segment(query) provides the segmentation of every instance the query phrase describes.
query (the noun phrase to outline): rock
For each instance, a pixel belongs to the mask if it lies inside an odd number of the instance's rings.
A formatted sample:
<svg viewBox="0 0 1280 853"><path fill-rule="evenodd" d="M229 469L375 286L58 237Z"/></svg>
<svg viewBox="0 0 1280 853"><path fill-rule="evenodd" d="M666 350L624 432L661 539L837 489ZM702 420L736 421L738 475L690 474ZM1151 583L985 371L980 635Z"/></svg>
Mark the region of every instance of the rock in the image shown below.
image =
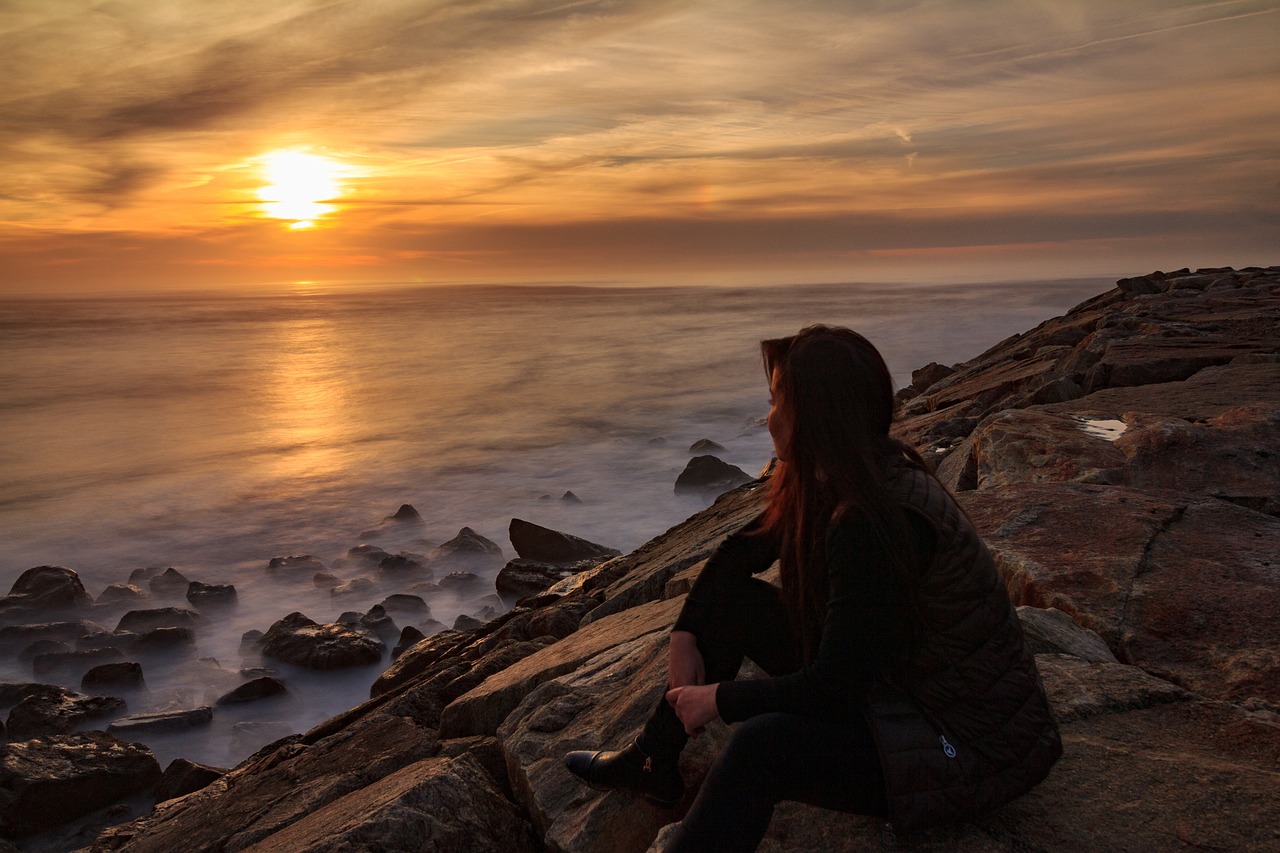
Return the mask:
<svg viewBox="0 0 1280 853"><path fill-rule="evenodd" d="M393 661L399 658L402 654L420 641L426 638L426 635L420 630L412 626L405 626L402 630L399 638L395 646L393 647L391 656Z"/></svg>
<svg viewBox="0 0 1280 853"><path fill-rule="evenodd" d="M693 443L689 448L688 452L696 454L712 454L720 452L727 452L725 447L709 439L703 438Z"/></svg>
<svg viewBox="0 0 1280 853"><path fill-rule="evenodd" d="M282 721L242 721L232 725L231 752L238 754L248 754L262 749L268 745L289 737L296 736L292 724Z"/></svg>
<svg viewBox="0 0 1280 853"><path fill-rule="evenodd" d="M357 621L360 626L376 635L384 642L388 642L397 638L400 633L400 629L381 605L374 605L367 613L362 615Z"/></svg>
<svg viewBox="0 0 1280 853"><path fill-rule="evenodd" d="M76 638L75 645L77 649L88 650L107 648L123 648L131 646L138 636L132 632L117 632L99 631L90 634L86 634Z"/></svg>
<svg viewBox="0 0 1280 853"><path fill-rule="evenodd" d="M332 851L365 849L374 838L378 850L429 850L474 853L493 851L532 853L539 849L529 826L474 757L465 753L455 758L428 758L404 768L319 809L246 850L246 853L268 853L272 851Z"/></svg>
<svg viewBox="0 0 1280 853"><path fill-rule="evenodd" d="M366 594L375 588L377 584L373 579L363 576L348 580L336 586L330 591L331 597L336 598L359 596Z"/></svg>
<svg viewBox="0 0 1280 853"><path fill-rule="evenodd" d="M932 386L943 379L954 374L956 369L935 362L931 362L923 367L912 371L912 378L911 387L920 392L925 392Z"/></svg>
<svg viewBox="0 0 1280 853"><path fill-rule="evenodd" d="M16 613L38 611L42 613L67 611L85 607L93 603L75 571L62 566L45 565L32 568L23 572L13 584L7 596L0 600L0 613Z"/></svg>
<svg viewBox="0 0 1280 853"><path fill-rule="evenodd" d="M116 628L117 632L128 631L141 635L156 628L171 627L196 628L204 622L204 617L195 611L176 607L152 608L154 609L131 610L122 616Z"/></svg>
<svg viewBox="0 0 1280 853"><path fill-rule="evenodd" d="M130 650L137 654L161 654L175 651L189 653L194 652L196 645L195 633L189 628L183 627L159 627L142 633L130 644Z"/></svg>
<svg viewBox="0 0 1280 853"><path fill-rule="evenodd" d="M160 777L160 769L150 750L140 744L126 743L104 732L84 732L76 734L47 736L23 742L0 745L0 828L7 837L20 837L55 828L116 801L148 789Z"/></svg>
<svg viewBox="0 0 1280 853"><path fill-rule="evenodd" d="M379 563L390 555L380 547L368 544L361 544L348 550L348 556L375 564Z"/></svg>
<svg viewBox="0 0 1280 853"><path fill-rule="evenodd" d="M621 554L616 549L594 543L576 536L557 531L514 517L509 524L509 536L513 547L521 559L552 564L573 564L588 560L600 561Z"/></svg>
<svg viewBox="0 0 1280 853"><path fill-rule="evenodd" d="M32 671L34 676L44 676L58 671L83 673L99 664L120 660L125 656L120 650L112 647L47 653L35 655L32 660Z"/></svg>
<svg viewBox="0 0 1280 853"><path fill-rule="evenodd" d="M432 572L418 556L403 553L396 555L388 555L379 562L379 573L387 578L400 581L432 577Z"/></svg>
<svg viewBox="0 0 1280 853"><path fill-rule="evenodd" d="M685 468L678 477L675 484L675 493L696 492L711 496L717 495L735 487L751 481L753 478L737 467L724 462L715 456L704 455L691 458Z"/></svg>
<svg viewBox="0 0 1280 853"><path fill-rule="evenodd" d="M453 630L458 631L469 631L478 629L484 627L484 623L474 617L464 614L459 614L456 618L453 625Z"/></svg>
<svg viewBox="0 0 1280 853"><path fill-rule="evenodd" d="M170 762L155 785L154 798L157 804L203 789L227 773L227 769L202 764L178 757Z"/></svg>
<svg viewBox="0 0 1280 853"><path fill-rule="evenodd" d="M264 655L301 666L322 670L379 663L385 647L381 641L349 626L335 623L320 625L300 613L295 612L273 624L259 642Z"/></svg>
<svg viewBox="0 0 1280 853"><path fill-rule="evenodd" d="M0 627L0 647L25 646L40 640L74 641L79 637L89 634L107 632L105 627L89 620L10 625Z"/></svg>
<svg viewBox="0 0 1280 853"><path fill-rule="evenodd" d="M123 712L128 707L122 698L103 696L87 696L60 688L49 688L32 694L23 699L10 711L6 724L8 736L13 740L25 740L46 735L66 734L82 723Z"/></svg>
<svg viewBox="0 0 1280 853"><path fill-rule="evenodd" d="M50 639L41 639L33 642L23 648L17 655L19 661L30 663L37 657L48 654L72 651L72 646L68 643L60 640Z"/></svg>
<svg viewBox="0 0 1280 853"><path fill-rule="evenodd" d="M81 681L81 690L91 691L107 688L141 689L146 687L140 663L126 661L102 664L94 667L85 673Z"/></svg>
<svg viewBox="0 0 1280 853"><path fill-rule="evenodd" d="M170 567L160 574L150 579L148 583L152 595L162 598L176 598L185 595L189 586L189 580L174 568Z"/></svg>
<svg viewBox="0 0 1280 853"><path fill-rule="evenodd" d="M139 584L157 576L164 571L164 567L152 566L132 570L128 579L128 584Z"/></svg>
<svg viewBox="0 0 1280 853"><path fill-rule="evenodd" d="M468 527L463 527L456 536L433 549L428 557L433 564L464 567L499 565L502 561L502 552L500 546Z"/></svg>
<svg viewBox="0 0 1280 853"><path fill-rule="evenodd" d="M324 589L331 590L340 583L339 578L335 575L325 572L318 572L313 577L313 585L318 589Z"/></svg>
<svg viewBox="0 0 1280 853"><path fill-rule="evenodd" d="M116 718L108 726L106 731L128 737L139 737L145 735L164 733L183 732L193 728L210 724L212 720L212 709L206 705L193 708L159 711L132 715Z"/></svg>
<svg viewBox="0 0 1280 853"><path fill-rule="evenodd" d="M418 511L411 504L403 504L394 514L385 518L383 522L393 522L399 524L403 524L419 526L425 523Z"/></svg>
<svg viewBox="0 0 1280 853"><path fill-rule="evenodd" d="M437 580L440 589L452 590L457 592L476 591L484 587L486 582L474 573L466 571L452 571Z"/></svg>
<svg viewBox="0 0 1280 853"><path fill-rule="evenodd" d="M264 632L255 629L244 632L242 635L239 650L240 655L246 655L256 653L259 649L259 642L264 635Z"/></svg>
<svg viewBox="0 0 1280 853"><path fill-rule="evenodd" d="M214 705L221 706L247 703L288 693L284 684L276 678L269 676L260 676L242 684L217 699Z"/></svg>
<svg viewBox="0 0 1280 853"><path fill-rule="evenodd" d="M1043 609L1021 606L1017 610L1027 644L1035 654L1048 653L1073 655L1085 661L1097 663L1118 663L1114 655L1099 635L1095 632L1079 626L1066 614L1054 608Z"/></svg>
<svg viewBox="0 0 1280 853"><path fill-rule="evenodd" d="M563 503L577 505L582 504L582 500L572 491L566 490L559 500Z"/></svg>
<svg viewBox="0 0 1280 853"><path fill-rule="evenodd" d="M599 564L598 560L587 560L574 564L553 564L527 559L518 559L508 562L498 574L495 585L499 594L508 600L515 601L540 593L556 583L581 571L589 569Z"/></svg>
<svg viewBox="0 0 1280 853"><path fill-rule="evenodd" d="M425 617L430 615L430 607L420 596L402 593L388 595L380 604L388 612L404 614L414 617Z"/></svg>
<svg viewBox="0 0 1280 853"><path fill-rule="evenodd" d="M310 555L291 555L271 558L267 566L267 571L272 574L295 574L324 572L327 568L324 563Z"/></svg>
<svg viewBox="0 0 1280 853"><path fill-rule="evenodd" d="M97 604L123 604L130 605L142 603L149 597L141 588L131 583L116 583L106 587L97 599Z"/></svg>
<svg viewBox="0 0 1280 853"><path fill-rule="evenodd" d="M214 585L197 582L190 582L185 597L194 608L227 606L237 603L237 593L233 584Z"/></svg>

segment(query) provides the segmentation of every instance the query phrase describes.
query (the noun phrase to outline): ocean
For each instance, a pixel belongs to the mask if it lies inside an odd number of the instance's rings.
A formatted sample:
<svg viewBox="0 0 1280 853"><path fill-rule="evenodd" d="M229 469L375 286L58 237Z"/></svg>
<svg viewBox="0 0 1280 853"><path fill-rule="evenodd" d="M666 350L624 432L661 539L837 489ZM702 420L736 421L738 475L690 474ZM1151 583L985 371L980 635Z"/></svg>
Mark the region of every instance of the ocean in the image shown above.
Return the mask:
<svg viewBox="0 0 1280 853"><path fill-rule="evenodd" d="M343 579L367 573L346 551L367 540L389 550L425 551L469 526L515 557L505 530L515 516L628 552L706 505L704 499L672 492L694 442L706 438L723 445L722 458L754 476L768 460L767 391L757 343L816 322L853 326L879 346L900 386L925 362L961 362L1111 286L1110 279L951 285L807 285L764 287L410 286L347 290L303 287L260 294L0 299L0 593L29 567L54 563L75 569L92 596L143 567L175 567L190 580L236 585L239 603L198 630L198 656L144 667L149 690L130 699L130 711L206 704L241 681L240 636L298 610L321 623L379 602L392 588L336 599L309 581L280 581L264 570L271 557L309 553ZM338 673L313 673L280 666L290 697L222 714L197 734L147 739L163 763L176 756L227 766L245 757L273 733L304 730L365 698L382 665ZM447 625L484 604L479 597L440 592L429 603L434 618ZM416 507L426 524L409 532L379 527L404 502ZM0 679L33 681L30 663L0 656ZM256 736L235 722L269 723ZM571 490L582 503L559 500Z"/></svg>

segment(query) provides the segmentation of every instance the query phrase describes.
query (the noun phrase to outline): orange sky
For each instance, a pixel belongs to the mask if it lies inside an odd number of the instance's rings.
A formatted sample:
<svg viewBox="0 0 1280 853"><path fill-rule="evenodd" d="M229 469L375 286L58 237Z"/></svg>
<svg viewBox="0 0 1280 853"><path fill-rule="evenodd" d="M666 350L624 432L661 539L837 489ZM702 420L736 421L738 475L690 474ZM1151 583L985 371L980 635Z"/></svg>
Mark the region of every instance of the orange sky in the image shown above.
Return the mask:
<svg viewBox="0 0 1280 853"><path fill-rule="evenodd" d="M787 2L624 0L614 2L143 0L9 0L0 11L0 292L161 289L313 281L712 281L967 280L1139 274L1159 267L1280 264L1280 2L977 0L970 2ZM295 174L292 189L266 190L271 153L324 157L329 174ZM270 213L306 210L310 228Z"/></svg>

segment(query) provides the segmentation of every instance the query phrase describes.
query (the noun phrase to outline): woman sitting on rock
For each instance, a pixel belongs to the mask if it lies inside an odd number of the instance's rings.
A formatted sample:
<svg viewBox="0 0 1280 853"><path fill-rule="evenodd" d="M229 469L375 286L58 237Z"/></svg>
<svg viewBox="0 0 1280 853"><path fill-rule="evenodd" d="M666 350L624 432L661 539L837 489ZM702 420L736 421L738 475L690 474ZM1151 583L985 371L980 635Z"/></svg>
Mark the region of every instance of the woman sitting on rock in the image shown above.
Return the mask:
<svg viewBox="0 0 1280 853"><path fill-rule="evenodd" d="M965 819L1006 803L1040 782L1061 753L1061 743L1035 665L992 558L958 505L914 450L889 435L894 405L891 377L880 355L865 338L847 329L818 326L761 345L772 391L768 424L778 458L765 513L720 545L696 580L671 634L668 690L636 741L618 752L571 752L564 761L570 771L595 788L633 790L665 806L680 802L684 790L677 759L685 743L716 718L739 724L713 766L667 851L752 851L765 834L776 802L789 800L888 819L899 831ZM755 662L769 678L734 680L744 656ZM781 589L756 577L780 559Z"/></svg>

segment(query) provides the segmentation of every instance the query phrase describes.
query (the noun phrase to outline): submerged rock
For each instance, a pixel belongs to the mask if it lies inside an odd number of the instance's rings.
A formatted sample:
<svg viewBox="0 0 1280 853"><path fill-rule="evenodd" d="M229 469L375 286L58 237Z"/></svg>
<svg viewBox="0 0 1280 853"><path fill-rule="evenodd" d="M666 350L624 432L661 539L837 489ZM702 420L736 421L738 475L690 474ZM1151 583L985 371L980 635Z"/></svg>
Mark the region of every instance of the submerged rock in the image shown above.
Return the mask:
<svg viewBox="0 0 1280 853"><path fill-rule="evenodd" d="M309 555L292 555L284 557L275 557L270 559L266 570L271 574L296 573L313 573L325 571L327 567L319 560Z"/></svg>
<svg viewBox="0 0 1280 853"><path fill-rule="evenodd" d="M697 492L707 496L715 496L735 487L751 481L752 477L737 467L727 463L712 455L701 455L690 459L685 468L678 477L675 484L675 493L688 492Z"/></svg>
<svg viewBox="0 0 1280 853"><path fill-rule="evenodd" d="M149 580L149 588L152 594L158 597L178 598L186 594L190 583L189 579L175 569L171 567Z"/></svg>

